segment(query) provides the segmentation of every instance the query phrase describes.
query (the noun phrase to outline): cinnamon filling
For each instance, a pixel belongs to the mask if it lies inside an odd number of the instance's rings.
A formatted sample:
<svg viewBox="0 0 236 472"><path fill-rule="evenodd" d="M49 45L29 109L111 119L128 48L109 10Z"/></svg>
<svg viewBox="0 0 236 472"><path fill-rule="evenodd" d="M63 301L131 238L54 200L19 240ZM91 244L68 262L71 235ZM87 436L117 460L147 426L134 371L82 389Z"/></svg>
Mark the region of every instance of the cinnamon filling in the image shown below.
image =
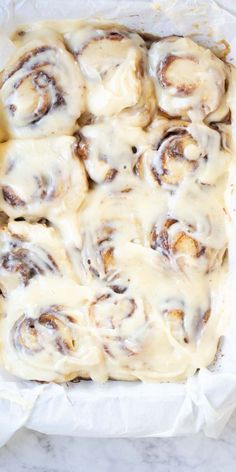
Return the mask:
<svg viewBox="0 0 236 472"><path fill-rule="evenodd" d="M185 177L196 169L199 164L199 160L202 156L197 143L188 132L184 131L178 132L178 130L168 138L168 135L163 139L157 150L157 156L154 160L151 168L153 176L157 180L159 184L178 185ZM155 166L155 161L157 162Z"/></svg>
<svg viewBox="0 0 236 472"><path fill-rule="evenodd" d="M179 95L191 95L198 85L195 82L191 83L191 78L197 76L198 67L198 62L196 58L190 56L182 57L170 54L161 62L158 68L157 73L160 82L163 87L175 87Z"/></svg>

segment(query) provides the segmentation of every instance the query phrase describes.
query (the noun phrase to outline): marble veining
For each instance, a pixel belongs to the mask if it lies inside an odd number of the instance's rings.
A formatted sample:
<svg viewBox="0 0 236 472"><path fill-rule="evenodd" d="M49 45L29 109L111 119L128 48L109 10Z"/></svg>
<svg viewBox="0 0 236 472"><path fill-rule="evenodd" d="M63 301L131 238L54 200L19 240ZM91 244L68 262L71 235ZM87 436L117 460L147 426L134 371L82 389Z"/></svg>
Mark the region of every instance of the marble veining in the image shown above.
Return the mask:
<svg viewBox="0 0 236 472"><path fill-rule="evenodd" d="M56 436L49 436L24 429L16 433L14 437L0 450L0 472L112 472L154 472L174 472L178 471L185 472L193 471L202 472L234 472L236 465L236 412L219 439L215 440L207 438L202 434L189 437L160 439L156 438L132 439L93 439Z"/></svg>

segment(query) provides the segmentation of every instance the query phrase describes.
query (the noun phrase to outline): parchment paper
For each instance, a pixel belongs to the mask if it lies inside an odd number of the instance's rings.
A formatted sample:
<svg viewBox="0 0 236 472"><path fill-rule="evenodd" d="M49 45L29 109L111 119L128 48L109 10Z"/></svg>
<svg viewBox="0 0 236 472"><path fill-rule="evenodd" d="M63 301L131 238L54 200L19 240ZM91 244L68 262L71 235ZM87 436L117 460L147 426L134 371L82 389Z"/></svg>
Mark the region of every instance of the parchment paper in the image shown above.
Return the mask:
<svg viewBox="0 0 236 472"><path fill-rule="evenodd" d="M228 204L232 220L230 242L230 283L227 298L226 309L231 315L230 325L225 334L217 360L209 369L203 369L185 383L173 384L144 384L137 382L110 382L101 385L88 381L72 384L59 385L22 381L0 370L0 445L4 444L21 425L44 433L93 437L135 437L155 436L164 437L190 434L202 430L210 437L218 437L236 406L236 317L234 310L236 299L235 269L236 265L236 247L234 235L236 234L236 167L233 163L228 194ZM69 0L0 0L0 23L2 30L0 37L0 68L14 47L4 34L20 24L44 19L87 18L95 17L122 23L130 27L162 36L171 34L188 35L206 45L211 45L222 39L226 39L231 47L230 59L236 64L236 6L234 12L230 13L233 7L232 1L221 1L221 8L212 0L159 0L153 3L149 1L103 0Z"/></svg>

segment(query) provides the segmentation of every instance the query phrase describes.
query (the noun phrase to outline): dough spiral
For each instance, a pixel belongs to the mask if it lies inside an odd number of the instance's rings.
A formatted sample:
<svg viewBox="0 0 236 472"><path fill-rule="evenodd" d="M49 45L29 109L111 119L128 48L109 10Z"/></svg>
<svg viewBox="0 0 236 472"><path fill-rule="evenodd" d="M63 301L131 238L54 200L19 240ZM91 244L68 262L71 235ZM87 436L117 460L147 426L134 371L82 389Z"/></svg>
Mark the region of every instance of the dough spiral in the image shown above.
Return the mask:
<svg viewBox="0 0 236 472"><path fill-rule="evenodd" d="M216 57L211 51L203 48L195 43L189 38L184 38L172 36L172 37L162 39L151 46L149 54L150 66L150 72L154 79L159 107L171 117L177 117L188 118L192 121L202 119L219 108L224 96L226 89L226 67L223 62Z"/></svg>
<svg viewBox="0 0 236 472"><path fill-rule="evenodd" d="M83 165L76 155L75 138L67 136L45 138L38 140L14 140L0 145L1 166L0 167L0 180L1 190L0 203L2 210L12 218L24 217L30 220L45 217L49 219L53 219L71 211L76 211L84 199L87 189L87 180Z"/></svg>
<svg viewBox="0 0 236 472"><path fill-rule="evenodd" d="M78 65L74 62L73 57L65 48L63 43L57 35L49 31L48 34L26 40L10 59L1 75L0 82L0 97L3 107L3 119L5 120L7 136L13 138L35 138L47 136L53 134L70 134L74 132L76 122L84 108L84 82Z"/></svg>
<svg viewBox="0 0 236 472"><path fill-rule="evenodd" d="M86 97L87 108L89 112L98 117L105 116L111 116L121 114L122 118L133 124L144 126L149 123L155 110L155 103L152 83L147 73L147 60L144 46L144 42L138 34L122 30L96 29L89 27L85 27L67 36L67 44L77 59L86 83L87 93Z"/></svg>

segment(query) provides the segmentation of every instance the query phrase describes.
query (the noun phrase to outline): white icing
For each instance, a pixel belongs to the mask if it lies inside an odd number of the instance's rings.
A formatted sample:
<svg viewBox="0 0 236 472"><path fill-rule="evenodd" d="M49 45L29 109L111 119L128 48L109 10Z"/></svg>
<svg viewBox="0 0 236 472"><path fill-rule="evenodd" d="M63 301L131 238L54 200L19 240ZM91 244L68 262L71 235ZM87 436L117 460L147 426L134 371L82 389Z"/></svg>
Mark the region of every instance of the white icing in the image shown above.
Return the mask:
<svg viewBox="0 0 236 472"><path fill-rule="evenodd" d="M87 190L87 184L86 177L83 166L74 153L75 138L64 136L33 140L14 140L0 145L0 174L1 190L0 203L2 210L12 218L21 217L32 219L44 217L50 220L56 220L78 209L84 198ZM13 205L6 194L9 188L21 200Z"/></svg>
<svg viewBox="0 0 236 472"><path fill-rule="evenodd" d="M26 286L30 283L31 279L40 275L49 275L53 274L59 277L65 276L74 277L70 262L64 248L63 243L56 231L53 227L47 227L41 224L30 224L26 222L21 222L11 221L7 228L3 228L0 233L0 244L1 264L0 268L1 288L4 292L6 296L20 285Z"/></svg>
<svg viewBox="0 0 236 472"><path fill-rule="evenodd" d="M149 54L150 68L150 74L153 76L156 88L157 97L160 108L172 116L188 117L192 120L200 120L214 111L219 107L224 94L225 81L226 77L226 67L223 62L211 53L211 51L200 46L195 43L189 38L185 38L171 37L152 44Z"/></svg>
<svg viewBox="0 0 236 472"><path fill-rule="evenodd" d="M1 329L3 340L3 361L6 368L16 375L28 379L38 379L48 381L62 381L79 375L92 377L96 379L101 370L100 379L102 374L102 352L96 345L96 340L92 335L86 313L86 307L91 296L88 288L84 288L67 278L60 279L49 276L33 280L29 286L23 290L19 286L9 298L7 305L7 311L1 323ZM40 314L50 313L55 305L59 310L58 319L62 322L58 330L46 323L42 324L38 321ZM35 342L32 334L33 328L29 327L29 336L16 329L22 316L31 320L36 320L37 337ZM65 355L63 348L67 353L67 347L63 345L63 340L68 343L73 342L73 348L69 350L69 355ZM73 323L65 317L73 317ZM58 342L62 343L58 350Z"/></svg>
<svg viewBox="0 0 236 472"><path fill-rule="evenodd" d="M2 112L6 130L6 135L12 138L42 137L52 134L70 134L74 132L76 120L84 109L84 83L79 67L56 35L49 34L40 36L40 32L37 37L31 37L22 45L16 51L10 58L0 80L1 86L0 97L3 108Z"/></svg>
<svg viewBox="0 0 236 472"><path fill-rule="evenodd" d="M115 35L113 30L102 30L86 27L66 35L66 40L69 47L76 55L86 84L86 104L88 111L97 116L111 116L119 114L123 112L129 123L145 125L149 123L154 107L154 100L152 84L146 73L146 55L144 46L144 42L138 34L119 31Z"/></svg>
<svg viewBox="0 0 236 472"><path fill-rule="evenodd" d="M224 199L232 142L229 125L220 124L217 131L203 123L205 116L223 116L229 107L228 100L233 95L231 81L229 97L223 94L228 67L210 52L186 38L169 38L153 44L149 52L151 80L147 72L147 50L144 42L138 34L83 25L77 28L66 23L58 27L58 34L35 29L16 41L17 51L2 75L2 81L25 50L32 50L32 44L56 44L56 56L63 70L55 74L67 97L66 112L52 110L33 127L24 120L31 108L25 94L16 92L18 108L13 118L5 111L10 135L18 137L73 133L81 112L92 113L91 123L79 128L80 137L64 136L9 141L0 145L0 207L11 219L0 231L0 279L5 298L2 302L1 337L1 359L6 369L22 378L61 382L79 376L105 382L109 378L128 380L159 381L181 380L212 363L222 331L224 312L221 302L226 268L224 257L227 246L226 212ZM167 79L174 85L162 87L156 75L159 63L171 54L180 57L169 65ZM152 79L156 87L158 106L168 113L191 121L169 120L160 115L153 118L155 107ZM2 87L0 97L6 105L9 95L8 89L15 75L25 74L25 69L8 79ZM34 222L45 217L53 226L47 227ZM192 92L186 95L179 91L183 84ZM79 64L63 46L63 33L65 42ZM46 52L44 58L53 62L55 57ZM16 217L24 217L28 222L13 222ZM89 188L84 168L92 181ZM87 89L82 93L81 86L83 80ZM35 65L35 58L31 58L31 67Z"/></svg>

